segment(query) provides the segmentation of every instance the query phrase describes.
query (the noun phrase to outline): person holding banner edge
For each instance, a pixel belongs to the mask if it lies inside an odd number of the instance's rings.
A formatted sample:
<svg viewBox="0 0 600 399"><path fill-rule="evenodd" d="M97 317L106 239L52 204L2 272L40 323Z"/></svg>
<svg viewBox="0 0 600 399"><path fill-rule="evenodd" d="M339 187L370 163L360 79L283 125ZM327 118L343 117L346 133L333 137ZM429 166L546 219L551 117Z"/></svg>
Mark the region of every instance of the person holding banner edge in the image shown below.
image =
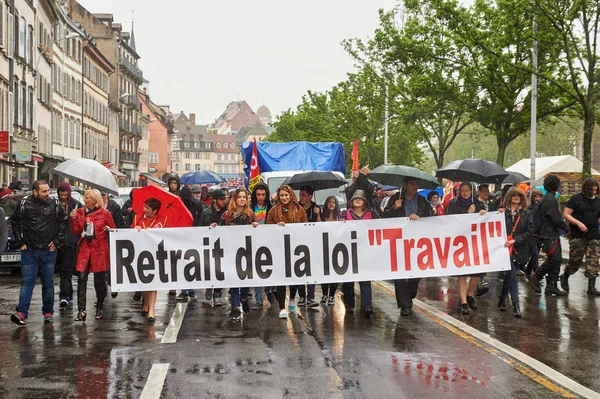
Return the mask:
<svg viewBox="0 0 600 399"><path fill-rule="evenodd" d="M227 211L222 214L220 225L225 226L250 225L251 224L255 227L259 225L255 220L255 216L249 206L248 195L247 191L243 188L237 188L232 196ZM249 287L243 287L241 288L233 287L228 290L232 300L232 307L229 313L230 319L235 321L243 319L242 313L240 310L240 305L244 313L250 313L250 308L248 302L248 297ZM218 225L214 223L210 225L212 229Z"/></svg>
<svg viewBox="0 0 600 399"><path fill-rule="evenodd" d="M287 185L281 185L277 191L277 199L275 205L269 212L267 216L267 224L277 224L284 227L287 223L307 223L308 221L304 208L300 205L292 188ZM287 313L285 309L286 286L281 286L277 288L277 298L280 310L279 315L279 319L287 319ZM296 305L294 299L290 296L288 307L291 314L296 310Z"/></svg>
<svg viewBox="0 0 600 399"><path fill-rule="evenodd" d="M473 199L473 190L470 182L464 181L460 183L458 196L450 201L448 207L445 211L445 215L473 213L478 213L482 215L486 213L482 203ZM479 281L483 274L466 275L458 276L459 295L461 303L461 313L468 316L470 309L477 310L477 305L473 296L478 285ZM470 277L469 283L467 285L467 277Z"/></svg>
<svg viewBox="0 0 600 399"><path fill-rule="evenodd" d="M404 192L398 193L393 195L389 202L389 206L384 211L383 218L400 217L408 217L410 221L415 221L423 217L429 217L435 215L434 210L428 200L424 197L418 194L418 179L410 177L406 177L404 181L406 185ZM401 316L408 316L413 307L413 300L417 294L420 278L414 279L398 279L394 281L396 300Z"/></svg>
<svg viewBox="0 0 600 399"><path fill-rule="evenodd" d="M324 207L321 220L327 222L344 220L341 217L340 211L339 202L336 196L329 196L325 201ZM335 305L335 296L339 283L321 283L322 293L321 304Z"/></svg>
<svg viewBox="0 0 600 399"><path fill-rule="evenodd" d="M137 214L134 218L134 222L132 226L134 228L139 232L152 228L163 228L167 227L167 217L164 217L158 214L161 207L161 204L159 200L155 198L149 198L144 202L143 211L143 215L139 218ZM144 301L141 313L142 316L148 316L148 323L153 324L155 321L155 307L157 295L157 291L147 291L142 293Z"/></svg>
<svg viewBox="0 0 600 399"><path fill-rule="evenodd" d="M211 205L202 212L200 226L206 226L217 225L220 223L222 215L224 214L227 209L227 194L224 189L219 189L212 193L212 200ZM213 301L213 306L223 306L222 298L222 288L217 288L213 289L205 289L205 299L208 301Z"/></svg>
<svg viewBox="0 0 600 399"><path fill-rule="evenodd" d="M369 201L363 190L356 189L348 205L348 209L342 213L343 219L347 221L360 220L380 219L379 215L375 212L371 210ZM360 281L359 284L361 296L361 309L364 317L368 318L373 314L372 299L371 281ZM346 309L346 313L350 314L354 312L355 303L354 282L347 282L342 284L342 290L344 297L344 302Z"/></svg>
<svg viewBox="0 0 600 399"><path fill-rule="evenodd" d="M509 249L511 264L511 269L505 278L499 298L498 307L500 311L506 311L505 301L508 294L510 292L514 316L520 318L521 314L518 296L517 273L521 266L527 263L530 253L530 246L531 236L528 231L527 225L530 214L527 210L528 203L525 192L520 189L515 188L508 191L504 198L503 202L507 208L498 210L505 213L507 239L505 246Z"/></svg>

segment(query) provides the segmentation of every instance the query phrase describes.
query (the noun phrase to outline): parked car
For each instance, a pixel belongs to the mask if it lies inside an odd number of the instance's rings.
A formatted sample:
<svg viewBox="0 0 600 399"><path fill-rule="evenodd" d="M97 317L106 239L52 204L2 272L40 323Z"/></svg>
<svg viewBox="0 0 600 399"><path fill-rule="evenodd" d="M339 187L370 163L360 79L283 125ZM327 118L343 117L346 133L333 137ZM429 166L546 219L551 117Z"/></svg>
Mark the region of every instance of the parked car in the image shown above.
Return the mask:
<svg viewBox="0 0 600 399"><path fill-rule="evenodd" d="M8 239L7 246L4 253L0 255L0 269L14 271L20 268L21 255L13 234L10 219L20 201L26 196L31 194L30 192L18 191L0 198L0 206L4 210L6 217L8 229Z"/></svg>

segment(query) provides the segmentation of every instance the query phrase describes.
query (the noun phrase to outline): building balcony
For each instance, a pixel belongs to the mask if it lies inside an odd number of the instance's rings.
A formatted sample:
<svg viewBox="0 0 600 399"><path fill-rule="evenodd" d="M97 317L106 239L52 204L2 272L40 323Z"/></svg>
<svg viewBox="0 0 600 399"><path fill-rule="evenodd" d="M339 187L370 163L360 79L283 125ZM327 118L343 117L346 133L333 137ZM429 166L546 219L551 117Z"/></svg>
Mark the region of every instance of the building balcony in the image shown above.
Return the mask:
<svg viewBox="0 0 600 399"><path fill-rule="evenodd" d="M140 154L138 153L126 151L120 151L120 157L121 161L136 163L139 163Z"/></svg>
<svg viewBox="0 0 600 399"><path fill-rule="evenodd" d="M136 124L123 119L120 122L120 132L124 133L125 134L130 134L141 137L142 133L142 129L141 125Z"/></svg>
<svg viewBox="0 0 600 399"><path fill-rule="evenodd" d="M118 63L122 66L138 79L143 82L144 81L143 72L135 65L130 61L125 58L124 58Z"/></svg>
<svg viewBox="0 0 600 399"><path fill-rule="evenodd" d="M142 110L142 106L140 101L138 97L134 95L130 95L123 98L124 103L128 106L141 112Z"/></svg>

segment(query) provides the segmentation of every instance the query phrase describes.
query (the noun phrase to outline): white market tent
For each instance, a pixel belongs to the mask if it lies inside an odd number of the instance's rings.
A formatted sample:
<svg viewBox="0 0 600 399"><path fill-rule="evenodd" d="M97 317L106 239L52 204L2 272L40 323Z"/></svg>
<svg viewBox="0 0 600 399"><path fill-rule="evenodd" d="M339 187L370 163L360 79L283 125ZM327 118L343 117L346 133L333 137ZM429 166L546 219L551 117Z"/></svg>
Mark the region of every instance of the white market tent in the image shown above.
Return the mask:
<svg viewBox="0 0 600 399"><path fill-rule="evenodd" d="M583 164L580 160L570 155L566 155L562 156L555 156L536 158L535 164L536 174L536 179L532 186L539 186L543 184L543 179L547 174L556 173L581 173ZM518 172L523 174L526 176L530 176L531 161L529 157L521 160L505 169L510 172ZM592 169L591 173L594 175L600 174L596 170Z"/></svg>

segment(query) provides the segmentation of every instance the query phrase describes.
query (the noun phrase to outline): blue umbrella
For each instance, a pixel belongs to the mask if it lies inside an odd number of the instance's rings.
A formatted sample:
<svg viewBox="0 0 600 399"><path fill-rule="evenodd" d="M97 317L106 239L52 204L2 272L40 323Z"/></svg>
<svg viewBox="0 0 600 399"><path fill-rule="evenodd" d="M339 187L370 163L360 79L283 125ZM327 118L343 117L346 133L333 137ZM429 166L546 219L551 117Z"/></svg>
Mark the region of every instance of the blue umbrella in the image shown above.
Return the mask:
<svg viewBox="0 0 600 399"><path fill-rule="evenodd" d="M221 176L211 171L203 171L198 170L190 172L183 174L180 180L181 184L189 185L190 184L217 184L227 182Z"/></svg>

